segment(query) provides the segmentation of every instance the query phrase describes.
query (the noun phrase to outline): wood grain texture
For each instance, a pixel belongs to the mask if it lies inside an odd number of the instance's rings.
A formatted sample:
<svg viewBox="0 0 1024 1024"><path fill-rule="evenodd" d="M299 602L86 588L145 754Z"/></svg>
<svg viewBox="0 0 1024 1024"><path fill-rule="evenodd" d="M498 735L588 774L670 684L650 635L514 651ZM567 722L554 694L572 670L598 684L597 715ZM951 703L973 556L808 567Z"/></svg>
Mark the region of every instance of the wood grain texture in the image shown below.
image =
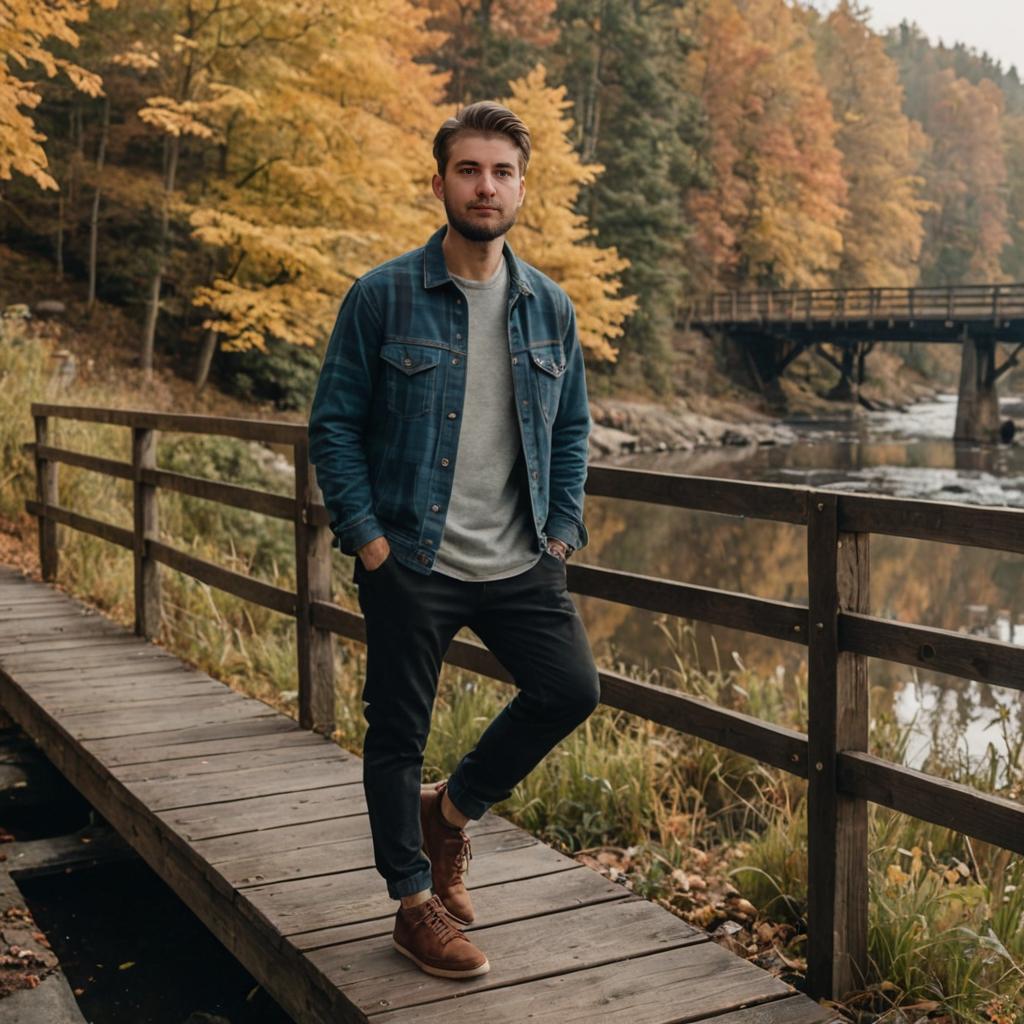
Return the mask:
<svg viewBox="0 0 1024 1024"><path fill-rule="evenodd" d="M1024 855L1024 803L980 792L968 786L936 778L910 768L893 764L863 752L845 751L838 756L839 784L847 793L890 807L919 819L934 823Z"/></svg>
<svg viewBox="0 0 1024 1024"><path fill-rule="evenodd" d="M839 621L839 641L842 649L873 657L1000 686L1024 689L1024 650L1021 646L982 637L969 636L949 630L906 624L868 615L843 613Z"/></svg>
<svg viewBox="0 0 1024 1024"><path fill-rule="evenodd" d="M671 1007L673 1023L711 1019L719 1024L818 1024L829 1019L827 1011L803 998L793 998L793 988L764 973L753 988L742 961L712 943L700 943L559 976L507 986L480 993L454 996L404 1010L386 1010L372 1015L375 1024L446 1024L458 1018L495 1024L591 1024L618 1021L628 1024L664 1024L666 1005Z"/></svg>
<svg viewBox="0 0 1024 1024"><path fill-rule="evenodd" d="M644 900L631 897L584 907L568 912L528 918L486 928L474 928L470 934L492 962L489 974L463 981L460 985L460 996L532 980L564 974L686 945L709 942L706 936ZM332 982L345 985L346 994L366 1013L424 1004L452 996L450 982L404 969L392 948L389 935L309 952L308 956ZM535 886L521 886L527 896ZM593 874L583 867L576 874Z"/></svg>

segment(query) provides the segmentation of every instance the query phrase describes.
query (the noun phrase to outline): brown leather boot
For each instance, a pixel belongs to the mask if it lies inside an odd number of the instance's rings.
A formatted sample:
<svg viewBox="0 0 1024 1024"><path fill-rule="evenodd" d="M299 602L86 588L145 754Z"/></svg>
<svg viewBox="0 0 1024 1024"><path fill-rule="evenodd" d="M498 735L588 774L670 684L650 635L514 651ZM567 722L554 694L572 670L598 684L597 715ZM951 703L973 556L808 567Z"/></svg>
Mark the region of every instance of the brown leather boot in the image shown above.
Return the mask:
<svg viewBox="0 0 1024 1024"><path fill-rule="evenodd" d="M439 897L435 895L425 902L413 907L400 907L397 913L393 936L393 944L396 950L411 960L425 973L446 978L472 978L488 972L490 966L486 957L452 922Z"/></svg>
<svg viewBox="0 0 1024 1024"><path fill-rule="evenodd" d="M472 856L470 839L462 829L449 823L442 815L442 798L448 783L440 782L432 789L421 790L421 824L423 839L423 850L431 863L433 889L457 924L468 925L474 921L474 909L462 875L468 871L468 863Z"/></svg>

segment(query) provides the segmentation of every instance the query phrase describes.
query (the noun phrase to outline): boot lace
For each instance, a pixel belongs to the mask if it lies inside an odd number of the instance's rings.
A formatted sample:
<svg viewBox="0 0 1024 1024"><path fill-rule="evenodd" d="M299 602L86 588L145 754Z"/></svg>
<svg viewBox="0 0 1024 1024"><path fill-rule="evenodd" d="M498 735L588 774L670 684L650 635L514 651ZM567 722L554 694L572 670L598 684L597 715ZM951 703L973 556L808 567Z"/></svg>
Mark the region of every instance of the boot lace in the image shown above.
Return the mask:
<svg viewBox="0 0 1024 1024"><path fill-rule="evenodd" d="M472 853L471 842L468 836L462 833L462 844L460 849L453 859L453 868L450 880L451 884L457 882L463 874L468 874L469 870L469 863L472 859Z"/></svg>
<svg viewBox="0 0 1024 1024"><path fill-rule="evenodd" d="M439 899L435 896L428 902L428 909L423 919L423 923L433 932L437 935L443 946L462 934L452 925Z"/></svg>

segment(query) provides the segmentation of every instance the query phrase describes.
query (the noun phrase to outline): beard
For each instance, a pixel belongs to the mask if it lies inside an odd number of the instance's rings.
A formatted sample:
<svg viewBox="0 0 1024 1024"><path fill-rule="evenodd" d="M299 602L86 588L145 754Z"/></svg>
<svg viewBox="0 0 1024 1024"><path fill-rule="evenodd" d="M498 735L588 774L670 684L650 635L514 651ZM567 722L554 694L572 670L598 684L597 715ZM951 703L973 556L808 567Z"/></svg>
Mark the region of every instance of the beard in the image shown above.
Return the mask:
<svg viewBox="0 0 1024 1024"><path fill-rule="evenodd" d="M499 208L497 218L483 222L476 222L456 211L445 197L444 206L450 227L468 240L474 242L489 242L507 233L516 222L517 210L505 219Z"/></svg>

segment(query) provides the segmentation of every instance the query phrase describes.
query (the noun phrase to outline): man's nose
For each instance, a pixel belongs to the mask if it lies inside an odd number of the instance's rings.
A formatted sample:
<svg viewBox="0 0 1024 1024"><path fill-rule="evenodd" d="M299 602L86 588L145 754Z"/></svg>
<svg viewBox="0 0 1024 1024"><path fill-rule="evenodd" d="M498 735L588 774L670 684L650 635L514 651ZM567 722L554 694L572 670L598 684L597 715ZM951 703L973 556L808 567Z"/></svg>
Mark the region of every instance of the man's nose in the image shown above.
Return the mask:
<svg viewBox="0 0 1024 1024"><path fill-rule="evenodd" d="M494 195L496 191L494 180L488 173L485 172L479 175L477 185L477 191L479 195Z"/></svg>

